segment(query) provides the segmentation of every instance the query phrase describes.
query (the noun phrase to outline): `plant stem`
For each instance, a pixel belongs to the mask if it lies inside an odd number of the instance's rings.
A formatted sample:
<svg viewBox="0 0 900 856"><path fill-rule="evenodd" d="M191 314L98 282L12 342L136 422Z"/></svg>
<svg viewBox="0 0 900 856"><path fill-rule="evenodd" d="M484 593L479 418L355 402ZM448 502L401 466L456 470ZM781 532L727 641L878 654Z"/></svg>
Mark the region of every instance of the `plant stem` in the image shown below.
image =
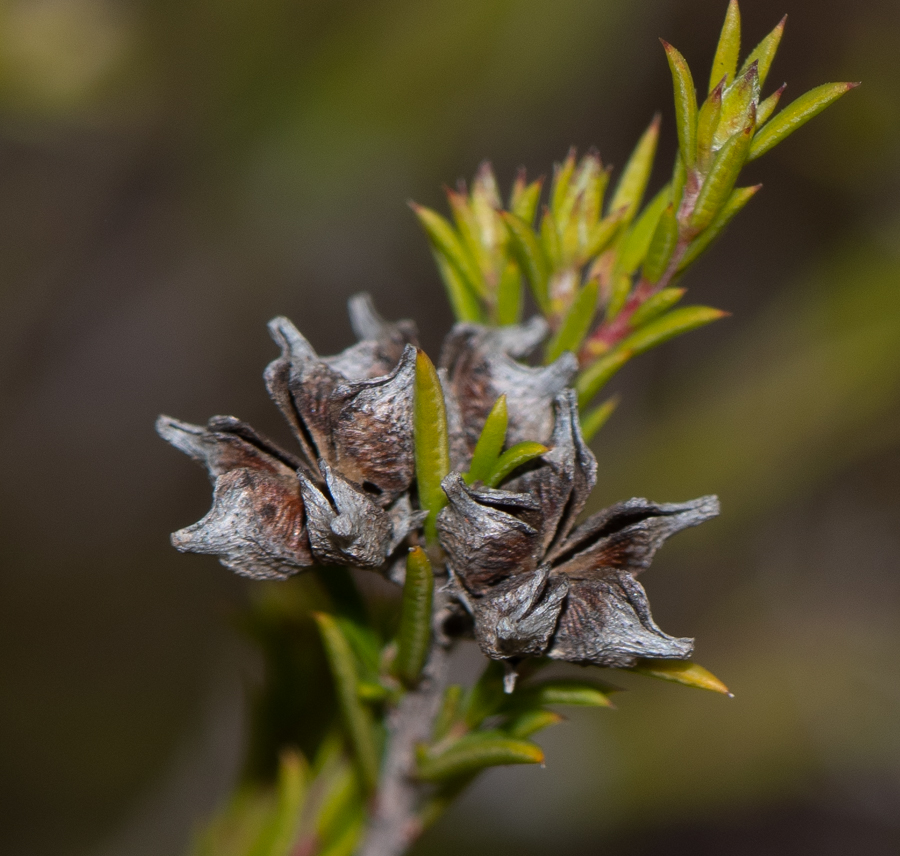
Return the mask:
<svg viewBox="0 0 900 856"><path fill-rule="evenodd" d="M424 830L420 814L430 786L415 780L416 746L430 739L446 686L449 645L440 626L449 603L447 595L440 590L440 577L434 599L435 624L430 652L418 686L406 693L387 719L387 745L370 821L357 856L402 856Z"/></svg>

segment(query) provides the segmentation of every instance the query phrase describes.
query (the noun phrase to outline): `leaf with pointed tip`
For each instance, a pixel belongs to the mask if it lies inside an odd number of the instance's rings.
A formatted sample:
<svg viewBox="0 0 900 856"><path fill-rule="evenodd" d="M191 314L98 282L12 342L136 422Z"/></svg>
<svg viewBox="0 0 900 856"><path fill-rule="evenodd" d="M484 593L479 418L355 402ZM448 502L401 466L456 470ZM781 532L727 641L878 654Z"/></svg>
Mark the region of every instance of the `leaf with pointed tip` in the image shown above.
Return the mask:
<svg viewBox="0 0 900 856"><path fill-rule="evenodd" d="M513 186L509 204L509 211L526 223L530 225L533 221L541 193L543 180L538 179L527 185L523 169L517 177Z"/></svg>
<svg viewBox="0 0 900 856"><path fill-rule="evenodd" d="M561 265L562 259L562 246L556 220L549 209L545 207L540 224L540 231L541 243L545 256L548 261L550 270L558 269Z"/></svg>
<svg viewBox="0 0 900 856"><path fill-rule="evenodd" d="M681 298L686 290L682 288L665 288L653 295L634 311L629 321L630 327L635 330L672 308Z"/></svg>
<svg viewBox="0 0 900 856"><path fill-rule="evenodd" d="M558 331L548 345L544 360L547 365L553 362L565 351L571 351L576 353L589 330L596 312L598 296L598 283L594 280L589 280L576 296L569 308Z"/></svg>
<svg viewBox="0 0 900 856"><path fill-rule="evenodd" d="M606 306L605 316L607 320L614 319L621 310L627 301L632 289L632 274L624 272L614 272L613 274Z"/></svg>
<svg viewBox="0 0 900 856"><path fill-rule="evenodd" d="M679 264L676 274L680 273L706 250L730 221L762 187L761 185L734 189L726 202L720 209L709 225L689 245Z"/></svg>
<svg viewBox="0 0 900 856"><path fill-rule="evenodd" d="M730 0L720 37L713 62L708 91L712 91L722 79L726 77L726 86L734 79L740 51L740 40L741 30L740 13L737 0Z"/></svg>
<svg viewBox="0 0 900 856"><path fill-rule="evenodd" d="M847 92L860 84L847 82L822 85L811 90L798 98L773 117L756 135L751 144L748 160L754 160L771 149Z"/></svg>
<svg viewBox="0 0 900 856"><path fill-rule="evenodd" d="M778 48L783 33L787 18L786 14L772 31L756 46L746 59L740 73L746 72L754 62L758 62L758 69L759 87L763 86Z"/></svg>
<svg viewBox="0 0 900 856"><path fill-rule="evenodd" d="M564 208L569 193L570 183L576 168L576 152L574 147L571 147L563 163L554 165L554 171L551 189L550 210L557 223L561 225Z"/></svg>
<svg viewBox="0 0 900 856"><path fill-rule="evenodd" d="M487 417L474 450L468 473L463 476L467 484L486 479L499 458L505 441L508 424L508 412L506 395L501 395L496 401Z"/></svg>
<svg viewBox="0 0 900 856"><path fill-rule="evenodd" d="M670 187L666 184L647 205L626 233L619 248L619 252L616 266L618 271L630 274L634 273L644 260L661 214L669 203Z"/></svg>
<svg viewBox="0 0 900 856"><path fill-rule="evenodd" d="M502 326L520 323L522 312L523 296L522 279L519 269L515 262L508 260L502 272L497 290L496 305L496 316L497 324Z"/></svg>
<svg viewBox="0 0 900 856"><path fill-rule="evenodd" d="M472 269L478 273L479 291L483 294L489 292L484 274L491 268L491 258L488 250L481 238L479 223L468 199L464 194L447 188L446 193L458 235L461 240L462 249L469 256L468 263Z"/></svg>
<svg viewBox="0 0 900 856"><path fill-rule="evenodd" d="M529 741L512 738L499 731L487 731L466 734L438 755L420 751L418 762L418 777L424 781L438 782L494 766L535 763L543 763L544 755L541 749Z"/></svg>
<svg viewBox="0 0 900 856"><path fill-rule="evenodd" d="M522 739L526 738L539 731L562 722L564 718L559 714L552 711L540 709L533 709L522 711L511 716L507 722L502 726L502 730L511 737Z"/></svg>
<svg viewBox="0 0 900 856"><path fill-rule="evenodd" d="M432 543L436 538L435 520L438 513L448 501L440 483L450 471L449 442L445 404L441 384L433 363L423 351L419 350L416 357L414 406L413 420L417 487L420 506L429 513L424 526L427 540Z"/></svg>
<svg viewBox="0 0 900 856"><path fill-rule="evenodd" d="M491 660L487 664L479 679L467 694L464 706L464 721L468 728L472 729L476 728L489 716L493 715L504 700L505 696L503 683L504 675L504 666L496 660Z"/></svg>
<svg viewBox="0 0 900 856"><path fill-rule="evenodd" d="M692 212L688 220L688 231L695 236L709 226L729 199L740 172L746 161L750 148L755 125L752 120L744 131L731 137L716 155L709 172L698 195Z"/></svg>
<svg viewBox="0 0 900 856"><path fill-rule="evenodd" d="M315 818L315 835L320 843L329 843L339 837L346 817L354 813L354 809L359 805L361 797L358 778L353 769L341 759L333 768L322 776L323 781L317 783L317 789L321 789L320 803Z"/></svg>
<svg viewBox="0 0 900 856"><path fill-rule="evenodd" d="M679 226L673 204L669 204L661 214L648 248L646 258L642 267L642 277L647 281L654 284L658 282L665 274L678 242L679 236Z"/></svg>
<svg viewBox="0 0 900 856"><path fill-rule="evenodd" d="M634 356L634 351L619 347L598 359L581 372L576 382L576 389L578 393L579 404L582 408L587 405L607 382Z"/></svg>
<svg viewBox="0 0 900 856"><path fill-rule="evenodd" d="M696 163L697 149L696 145L697 105L696 94L690 70L684 57L668 42L661 40L667 56L673 80L675 100L675 111L680 153L689 169Z"/></svg>
<svg viewBox="0 0 900 856"><path fill-rule="evenodd" d="M752 64L748 70L737 78L733 85L723 93L722 106L718 123L713 136L712 151L717 152L733 137L744 130L755 118L755 111L759 98L758 65Z"/></svg>
<svg viewBox="0 0 900 856"><path fill-rule="evenodd" d="M635 355L643 353L677 336L698 328L728 315L725 311L702 306L691 306L674 310L656 319L623 340L619 347Z"/></svg>
<svg viewBox="0 0 900 856"><path fill-rule="evenodd" d="M608 213L613 213L624 207L623 222L627 223L631 221L637 212L644 195L654 161L659 134L660 116L657 114L639 140L626 165L618 182L609 205Z"/></svg>
<svg viewBox="0 0 900 856"><path fill-rule="evenodd" d="M429 238L434 249L440 253L456 271L472 291L482 297L486 296L486 291L482 276L453 227L444 217L432 210L414 203L409 203Z"/></svg>
<svg viewBox="0 0 900 856"><path fill-rule="evenodd" d="M605 250L619 233L627 213L627 207L622 207L597 222L589 231L581 251L581 263L584 264Z"/></svg>
<svg viewBox="0 0 900 856"><path fill-rule="evenodd" d="M510 212L502 212L501 215L509 230L511 249L528 281L538 307L546 314L549 303L547 288L549 269L548 260L532 227L526 222Z"/></svg>
<svg viewBox="0 0 900 856"><path fill-rule="evenodd" d="M462 687L458 684L452 684L445 690L440 709L434 723L432 738L434 742L439 742L450 732L451 728L461 715Z"/></svg>
<svg viewBox="0 0 900 856"><path fill-rule="evenodd" d="M550 705L584 706L595 707L613 707L607 695L620 689L611 685L579 680L551 680L521 688L508 697L507 707L511 709L528 709Z"/></svg>
<svg viewBox="0 0 900 856"><path fill-rule="evenodd" d="M689 686L708 690L731 696L730 691L722 682L706 669L690 661L676 660L641 659L630 670L637 673L680 683Z"/></svg>
<svg viewBox="0 0 900 856"><path fill-rule="evenodd" d="M583 438L588 443L606 423L612 415L619 403L620 396L614 395L601 404L590 410L580 417L581 427Z"/></svg>
<svg viewBox="0 0 900 856"><path fill-rule="evenodd" d="M416 686L427 658L431 642L431 626L434 576L431 564L425 552L419 547L413 547L407 559L397 642L396 671L403 684L409 688Z"/></svg>
<svg viewBox="0 0 900 856"><path fill-rule="evenodd" d="M515 470L549 451L549 448L539 443L525 441L519 443L508 449L500 456L488 475L484 480L484 484L488 487L496 487L500 484Z"/></svg>
<svg viewBox="0 0 900 856"><path fill-rule="evenodd" d="M371 714L359 698L357 690L359 679L351 647L334 617L324 613L314 613L313 617L317 622L334 682L340 710L354 753L364 787L369 792L374 791L377 783L379 763Z"/></svg>
<svg viewBox="0 0 900 856"><path fill-rule="evenodd" d="M277 781L275 804L271 815L261 830L252 847L246 852L248 856L290 856L299 823L309 784L309 770L305 759L297 751L287 750L281 754Z"/></svg>
<svg viewBox="0 0 900 856"><path fill-rule="evenodd" d="M784 84L761 103L757 109L757 129L767 122L775 110L786 88L786 84Z"/></svg>
<svg viewBox="0 0 900 856"><path fill-rule="evenodd" d="M706 171L713 152L713 144L715 133L720 121L722 110L723 86L724 81L720 81L720 84L713 89L699 110L697 124L698 169L702 173Z"/></svg>
<svg viewBox="0 0 900 856"><path fill-rule="evenodd" d="M443 254L432 246L432 253L445 286L455 317L458 321L480 323L485 320L479 298L469 286L456 267L449 262Z"/></svg>

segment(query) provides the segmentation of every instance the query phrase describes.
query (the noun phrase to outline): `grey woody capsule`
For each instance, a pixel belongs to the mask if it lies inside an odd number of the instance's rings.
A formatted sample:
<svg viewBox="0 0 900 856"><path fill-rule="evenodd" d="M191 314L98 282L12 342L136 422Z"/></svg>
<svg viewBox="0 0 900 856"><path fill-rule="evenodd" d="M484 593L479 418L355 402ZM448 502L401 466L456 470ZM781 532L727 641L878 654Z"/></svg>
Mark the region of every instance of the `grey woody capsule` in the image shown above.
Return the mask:
<svg viewBox="0 0 900 856"><path fill-rule="evenodd" d="M652 620L645 592L634 577L649 565L657 549L674 533L718 514L717 498L708 496L688 503L662 505L634 498L593 515L578 526L573 526L596 479L596 461L581 439L574 393L568 390L557 397L553 448L541 465L507 484L508 489L487 491L467 485L458 475L449 475L443 484L450 503L438 516L438 527L459 596L473 615L476 637L487 657L512 660L534 656L608 666L630 666L640 657L684 659L691 655L693 640L668 637Z"/></svg>

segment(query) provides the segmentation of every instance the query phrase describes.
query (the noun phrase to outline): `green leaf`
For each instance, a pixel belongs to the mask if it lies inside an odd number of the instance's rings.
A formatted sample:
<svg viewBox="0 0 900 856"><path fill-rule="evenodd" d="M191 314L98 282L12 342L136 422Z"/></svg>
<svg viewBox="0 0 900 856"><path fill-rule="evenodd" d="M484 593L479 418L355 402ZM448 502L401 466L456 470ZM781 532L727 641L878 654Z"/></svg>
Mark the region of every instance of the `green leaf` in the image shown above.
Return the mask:
<svg viewBox="0 0 900 856"><path fill-rule="evenodd" d="M759 87L763 86L778 48L783 33L787 18L786 14L772 31L756 46L746 59L740 73L746 72L754 62L758 62L758 69Z"/></svg>
<svg viewBox="0 0 900 856"><path fill-rule="evenodd" d="M786 84L783 85L758 105L757 113L757 129L767 122L776 108L786 88Z"/></svg>
<svg viewBox="0 0 900 856"><path fill-rule="evenodd" d="M519 172L513 185L509 205L509 211L528 225L532 224L540 197L543 182L541 178L529 184L526 181L524 167Z"/></svg>
<svg viewBox="0 0 900 856"><path fill-rule="evenodd" d="M316 851L316 856L353 856L363 832L366 818L364 810L361 808L345 819L336 838L331 843Z"/></svg>
<svg viewBox="0 0 900 856"><path fill-rule="evenodd" d="M629 322L632 329L637 329L672 308L683 296L686 290L682 288L669 287L663 289L652 296L636 309L632 315Z"/></svg>
<svg viewBox="0 0 900 856"><path fill-rule="evenodd" d="M371 714L359 698L357 690L359 679L351 647L335 619L324 613L314 613L313 617L317 622L335 685L336 694L343 721L352 745L363 783L367 791L373 792L377 784L379 761L374 736Z"/></svg>
<svg viewBox="0 0 900 856"><path fill-rule="evenodd" d="M416 474L420 507L428 512L425 527L426 538L430 543L436 539L435 519L438 513L448 501L441 487L441 482L450 471L449 444L445 405L443 393L438 375L431 361L423 351L418 350L416 362L414 408L414 430Z"/></svg>
<svg viewBox="0 0 900 856"><path fill-rule="evenodd" d="M485 481L500 456L505 442L508 423L507 401L505 395L501 395L495 403L486 419L474 451L469 470L464 476L466 483L471 484L478 480Z"/></svg>
<svg viewBox="0 0 900 856"><path fill-rule="evenodd" d="M354 806L359 803L361 797L358 779L352 767L342 761L334 769L323 776L323 781L315 783L324 790L315 820L315 836L322 842L329 842L340 835L343 823L348 814L352 814Z"/></svg>
<svg viewBox="0 0 900 856"><path fill-rule="evenodd" d="M558 269L562 262L562 246L556 220L549 209L545 208L541 219L540 228L541 243L545 256L548 261L550 270Z"/></svg>
<svg viewBox="0 0 900 856"><path fill-rule="evenodd" d="M605 250L617 235L624 221L627 209L623 207L599 221L590 229L581 251L581 262L585 263Z"/></svg>
<svg viewBox="0 0 900 856"><path fill-rule="evenodd" d="M698 328L729 314L724 311L702 306L691 306L674 310L654 320L622 341L619 347L635 355L643 353L677 336Z"/></svg>
<svg viewBox="0 0 900 856"><path fill-rule="evenodd" d="M507 212L500 213L508 228L510 237L510 245L514 255L530 284L535 300L542 312L547 313L549 305L547 287L549 272L548 261L532 227L514 214Z"/></svg>
<svg viewBox="0 0 900 856"><path fill-rule="evenodd" d="M621 396L615 395L589 411L580 417L581 428L583 437L586 442L590 441L609 419L618 405Z"/></svg>
<svg viewBox="0 0 900 856"><path fill-rule="evenodd" d="M490 660L478 680L467 695L464 707L464 721L467 727L471 729L478 727L487 717L492 715L503 702L505 698L503 683L504 673L504 667L498 661Z"/></svg>
<svg viewBox="0 0 900 856"><path fill-rule="evenodd" d="M725 77L726 87L734 78L740 50L740 40L741 30L740 13L737 0L730 0L713 63L708 91L712 91Z"/></svg>
<svg viewBox="0 0 900 856"><path fill-rule="evenodd" d="M485 320L480 301L478 297L455 267L447 259L440 251L432 247L432 253L445 286L455 317L458 321L481 323Z"/></svg>
<svg viewBox="0 0 900 856"><path fill-rule="evenodd" d="M661 214L669 203L670 187L666 184L647 205L638 218L626 233L620 247L616 267L618 271L633 275L644 260Z"/></svg>
<svg viewBox="0 0 900 856"><path fill-rule="evenodd" d="M575 384L578 395L579 404L582 408L587 405L607 382L621 369L634 354L631 350L623 349L621 345L614 350L602 356L580 373Z"/></svg>
<svg viewBox="0 0 900 856"><path fill-rule="evenodd" d="M470 266L478 273L479 292L483 295L488 294L488 289L484 274L491 266L491 256L481 237L480 225L466 195L448 188L446 193L458 234L461 239L463 251L468 253Z"/></svg>
<svg viewBox="0 0 900 856"><path fill-rule="evenodd" d="M740 75L732 86L724 92L718 125L713 136L712 151L717 152L732 138L743 131L755 118L755 107L759 98L758 66L752 64L747 72Z"/></svg>
<svg viewBox="0 0 900 856"><path fill-rule="evenodd" d="M247 856L289 856L298 830L301 813L309 785L309 771L305 759L295 750L287 750L281 753L276 791L276 800L272 815L268 820L251 848L247 852Z"/></svg>
<svg viewBox="0 0 900 856"><path fill-rule="evenodd" d="M623 222L627 223L631 221L636 213L643 198L653 165L659 133L660 117L657 113L639 140L626 165L616 187L609 205L608 213L612 214L624 207Z"/></svg>
<svg viewBox="0 0 900 856"><path fill-rule="evenodd" d="M396 668L398 676L404 685L411 688L417 685L430 648L434 576L431 564L425 552L419 547L413 547L407 559L405 580L403 590L397 645Z"/></svg>
<svg viewBox="0 0 900 856"><path fill-rule="evenodd" d="M517 444L505 451L496 462L491 471L484 480L484 484L488 487L496 487L500 484L515 470L549 451L548 447L538 443L526 441Z"/></svg>
<svg viewBox="0 0 900 856"><path fill-rule="evenodd" d="M609 685L577 680L552 680L521 688L509 697L508 705L512 708L533 708L548 705L587 706L592 707L613 707L606 694L620 689Z"/></svg>
<svg viewBox="0 0 900 856"><path fill-rule="evenodd" d="M698 152L698 168L702 174L706 170L713 152L713 141L720 121L722 110L723 87L721 81L718 86L714 88L700 108L698 116L697 144Z"/></svg>
<svg viewBox="0 0 900 856"><path fill-rule="evenodd" d="M802 95L776 115L757 133L751 145L748 160L756 159L771 149L847 92L860 84L847 82L821 85Z"/></svg>
<svg viewBox="0 0 900 856"><path fill-rule="evenodd" d="M655 285L665 274L678 242L679 236L679 226L673 205L669 204L661 214L649 245L644 263L642 267L642 275L645 280Z"/></svg>
<svg viewBox="0 0 900 856"><path fill-rule="evenodd" d="M705 251L730 221L762 187L762 184L749 187L739 188L733 190L728 200L720 209L710 224L689 245L679 264L676 274L680 273Z"/></svg>
<svg viewBox="0 0 900 856"><path fill-rule="evenodd" d="M518 267L514 261L508 261L503 270L497 290L496 317L498 325L509 325L518 323L521 319L523 298L522 278Z"/></svg>
<svg viewBox="0 0 900 856"><path fill-rule="evenodd" d="M441 707L435 720L433 732L433 741L438 742L448 735L453 725L458 719L461 713L462 687L456 683L446 688L442 701Z"/></svg>
<svg viewBox="0 0 900 856"><path fill-rule="evenodd" d="M510 717L508 721L503 725L502 730L511 737L522 739L526 738L539 731L563 721L563 717L555 712L541 709L523 710Z"/></svg>
<svg viewBox="0 0 900 856"><path fill-rule="evenodd" d="M551 196L550 209L557 224L561 227L565 216L565 210L569 195L570 183L576 167L576 149L571 147L564 161L560 164L555 164L551 190ZM567 203L569 210L571 210L571 203Z"/></svg>
<svg viewBox="0 0 900 856"><path fill-rule="evenodd" d="M640 659L630 671L650 676L720 693L730 697L733 695L722 682L706 669L690 661L678 660L648 659Z"/></svg>
<svg viewBox="0 0 900 856"><path fill-rule="evenodd" d="M688 220L688 229L695 236L709 226L729 199L737 179L749 153L754 125L752 121L744 131L731 137L716 155L705 181L698 195L692 212Z"/></svg>
<svg viewBox="0 0 900 856"><path fill-rule="evenodd" d="M675 111L680 153L689 169L696 163L697 152L696 139L697 117L697 101L693 80L687 63L682 55L668 42L661 40L667 56L673 80L675 99Z"/></svg>
<svg viewBox="0 0 900 856"><path fill-rule="evenodd" d="M424 781L440 781L475 772L493 766L534 763L543 763L544 757L542 750L531 742L510 737L497 730L466 734L441 753L434 755L424 752L420 753L417 776Z"/></svg>
<svg viewBox="0 0 900 856"><path fill-rule="evenodd" d="M556 360L564 351L571 351L576 353L589 330L596 312L598 296L598 283L594 280L589 280L574 298L567 312L559 329L548 345L545 356L545 363L549 364Z"/></svg>
<svg viewBox="0 0 900 856"><path fill-rule="evenodd" d="M632 289L632 275L629 273L613 271L612 277L606 309L605 316L607 320L613 319L621 310L627 301Z"/></svg>
<svg viewBox="0 0 900 856"><path fill-rule="evenodd" d="M480 272L451 224L437 212L414 203L409 204L421 223L435 250L439 252L457 272L471 290L483 298L486 294L485 284Z"/></svg>

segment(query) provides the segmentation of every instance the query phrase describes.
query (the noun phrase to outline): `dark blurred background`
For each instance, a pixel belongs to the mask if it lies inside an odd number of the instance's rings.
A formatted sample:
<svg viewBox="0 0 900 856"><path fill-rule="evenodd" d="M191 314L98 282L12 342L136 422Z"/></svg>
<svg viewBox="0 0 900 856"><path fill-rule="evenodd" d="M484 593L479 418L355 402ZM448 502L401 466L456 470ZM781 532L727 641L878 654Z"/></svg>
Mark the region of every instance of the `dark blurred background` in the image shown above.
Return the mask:
<svg viewBox="0 0 900 856"><path fill-rule="evenodd" d="M433 354L452 319L407 198L441 208L442 188L491 158L505 188L520 164L545 175L571 144L599 147L605 162L620 166L656 108L665 115L657 187L668 170L675 147L669 72L657 36L680 47L703 85L725 9L725 0L384 0L4 0L0 5L0 377L3 399L0 618L0 852L14 856L156 856L181 853L191 830L228 790L240 763L246 691L260 673L258 660L233 625L251 587L207 557L176 555L167 534L206 513L210 489L203 473L153 435L153 419L162 411L198 423L215 413L234 414L282 438L286 433L261 384L261 370L275 353L264 322L287 313L324 354L351 342L346 297L367 288L387 317L415 317ZM790 22L768 88L789 81L785 102L823 81L862 80L863 85L746 172L766 187L686 280L696 301L726 308L734 316L640 359L616 380L624 404L593 445L601 465L596 504L641 494L665 502L717 491L724 515L669 545L644 579L663 629L697 637L697 659L732 686L735 700L628 676L616 711L589 712L546 734L547 768L491 772L423 841L418 852L492 854L894 854L900 851L900 65L900 4L891 0L744 0L745 45L750 48L788 11Z"/></svg>

